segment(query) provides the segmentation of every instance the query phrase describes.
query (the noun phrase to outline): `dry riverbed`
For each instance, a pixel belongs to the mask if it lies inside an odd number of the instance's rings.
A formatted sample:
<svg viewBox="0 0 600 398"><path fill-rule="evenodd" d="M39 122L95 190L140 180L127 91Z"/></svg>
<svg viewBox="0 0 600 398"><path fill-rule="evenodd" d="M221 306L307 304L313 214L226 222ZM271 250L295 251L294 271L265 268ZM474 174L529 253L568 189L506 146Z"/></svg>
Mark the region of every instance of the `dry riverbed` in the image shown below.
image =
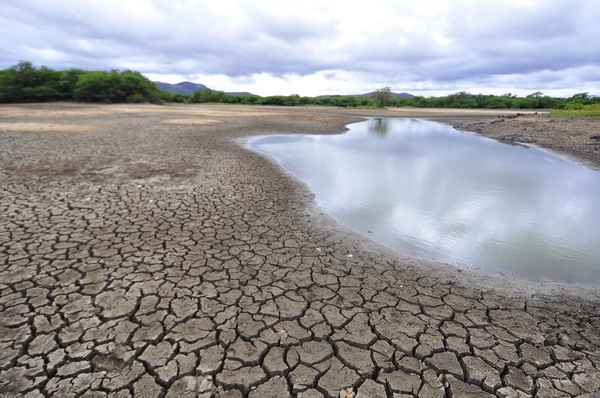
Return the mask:
<svg viewBox="0 0 600 398"><path fill-rule="evenodd" d="M574 397L600 391L600 297L595 289L530 284L487 277L402 258L337 225L314 205L312 194L264 158L243 148L235 141L251 135L274 132L341 133L347 123L375 115L431 118L507 141L525 141L561 151L600 165L595 142L585 139L599 131L599 121L552 120L546 115L443 110L390 109L386 111L210 105L192 106L33 104L0 107L0 392L30 397L256 397L416 397Z"/></svg>

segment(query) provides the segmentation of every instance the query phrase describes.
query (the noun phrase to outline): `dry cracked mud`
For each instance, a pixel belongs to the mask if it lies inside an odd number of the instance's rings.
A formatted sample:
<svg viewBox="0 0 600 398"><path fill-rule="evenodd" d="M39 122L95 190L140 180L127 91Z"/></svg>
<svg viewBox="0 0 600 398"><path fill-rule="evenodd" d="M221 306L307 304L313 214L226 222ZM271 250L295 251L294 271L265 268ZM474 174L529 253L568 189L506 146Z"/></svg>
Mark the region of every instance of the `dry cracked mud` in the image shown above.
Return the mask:
<svg viewBox="0 0 600 398"><path fill-rule="evenodd" d="M466 273L421 265L399 257L338 226L315 208L311 193L264 158L246 150L233 140L253 134L284 131L336 133L366 111L343 111L325 108L292 109L224 106L130 107L61 104L0 107L0 340L0 397L275 397L506 397L592 397L600 388L600 299L596 292L583 297L567 293L521 292L475 284ZM23 123L94 126L81 132L11 130L6 124ZM204 116L219 123L164 124L165 120Z"/></svg>

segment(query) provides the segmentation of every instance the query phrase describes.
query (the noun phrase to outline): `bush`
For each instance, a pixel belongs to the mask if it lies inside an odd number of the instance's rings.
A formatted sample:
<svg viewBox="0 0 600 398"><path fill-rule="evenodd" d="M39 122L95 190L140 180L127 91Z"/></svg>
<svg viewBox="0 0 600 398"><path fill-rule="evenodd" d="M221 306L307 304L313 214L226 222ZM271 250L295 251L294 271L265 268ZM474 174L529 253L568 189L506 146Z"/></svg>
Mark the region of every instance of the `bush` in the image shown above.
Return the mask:
<svg viewBox="0 0 600 398"><path fill-rule="evenodd" d="M188 102L189 98L189 96L187 95L172 93L164 91L160 91L159 94L160 99L162 102L166 102L183 103Z"/></svg>
<svg viewBox="0 0 600 398"><path fill-rule="evenodd" d="M554 110L551 112L551 116L556 117L600 117L600 103L591 104L585 105L578 103L572 103L566 105L565 109L559 110Z"/></svg>
<svg viewBox="0 0 600 398"><path fill-rule="evenodd" d="M44 67L37 69L29 62L21 62L21 63L0 72L0 102L17 102L38 101L59 100L63 98L63 94L59 91L59 85L61 76L61 72L56 72Z"/></svg>
<svg viewBox="0 0 600 398"><path fill-rule="evenodd" d="M313 97L307 97L296 95L263 97L251 95L229 95L221 91L209 90L202 90L190 95L174 94L159 91L154 84L138 72L132 71L85 71L74 69L55 71L45 67L36 68L29 62L21 62L13 67L0 71L0 102L18 102L72 100L94 102L150 102L154 103L171 102L181 103L185 102L198 103L212 102L225 103L290 106L305 105L319 105L345 107L408 106L419 107L456 108L559 109L567 111L580 111L595 114L596 108L586 108L591 105L600 104L600 98L591 96L587 93L580 93L568 98L561 98L546 96L539 91L524 97L518 97L509 93L504 95L486 95L461 92L442 97L421 97L401 98L394 96L388 88L382 89L370 96L337 95Z"/></svg>
<svg viewBox="0 0 600 398"><path fill-rule="evenodd" d="M286 106L311 105L345 107L411 106L416 107L449 108L519 109L567 109L600 102L600 98L590 96L586 93L577 94L569 98L561 98L546 96L541 92L537 92L525 97L518 97L509 93L504 95L486 95L461 92L441 97L414 97L408 98L396 97L386 88L367 96L339 95L308 97L295 95L283 96L269 96L263 97L251 95L229 95L221 91L209 90L201 90L190 96L175 97L174 94L161 92L160 97L167 102L180 102L203 103L208 102Z"/></svg>
<svg viewBox="0 0 600 398"><path fill-rule="evenodd" d="M19 102L69 100L111 102L123 102L127 101L146 102L160 102L160 93L153 83L139 73L131 71L89 72L76 69L70 69L63 71L55 71L45 67L36 68L30 62L23 62L0 72L0 102Z"/></svg>
<svg viewBox="0 0 600 398"><path fill-rule="evenodd" d="M574 103L569 103L565 105L564 109L567 110L580 110L584 109L585 105L581 103L577 102L572 102Z"/></svg>
<svg viewBox="0 0 600 398"><path fill-rule="evenodd" d="M195 92L190 98L190 102L195 103L220 102L224 102L226 98L225 92L208 89L200 90Z"/></svg>
<svg viewBox="0 0 600 398"><path fill-rule="evenodd" d="M145 102L145 98L140 94L138 92L127 97L126 102L129 103L141 103Z"/></svg>
<svg viewBox="0 0 600 398"><path fill-rule="evenodd" d="M80 76L74 90L73 96L75 100L89 102L127 102L131 101L142 102L160 102L160 97L159 92L152 82L139 73L131 71L126 71L122 72L114 70L109 72L86 72Z"/></svg>

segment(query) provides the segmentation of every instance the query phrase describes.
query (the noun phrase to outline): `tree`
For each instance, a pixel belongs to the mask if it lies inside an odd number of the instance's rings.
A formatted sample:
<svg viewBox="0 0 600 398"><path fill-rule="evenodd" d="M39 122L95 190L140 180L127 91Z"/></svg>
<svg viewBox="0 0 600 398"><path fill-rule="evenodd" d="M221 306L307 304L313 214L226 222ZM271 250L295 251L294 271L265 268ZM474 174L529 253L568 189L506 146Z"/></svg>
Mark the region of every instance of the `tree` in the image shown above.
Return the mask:
<svg viewBox="0 0 600 398"><path fill-rule="evenodd" d="M527 96L527 98L538 98L543 96L543 93L539 91L532 93Z"/></svg>
<svg viewBox="0 0 600 398"><path fill-rule="evenodd" d="M60 79L57 85L57 89L60 93L61 96L65 99L72 99L74 90L79 79L81 75L85 73L83 70L77 69L69 69L62 72Z"/></svg>
<svg viewBox="0 0 600 398"><path fill-rule="evenodd" d="M190 102L195 103L220 102L223 102L226 96L225 92L215 90L207 89L202 89L194 92L190 99Z"/></svg>
<svg viewBox="0 0 600 398"><path fill-rule="evenodd" d="M590 93L584 92L582 93L578 93L573 95L569 100L571 102L587 103L590 102L591 98L589 94Z"/></svg>
<svg viewBox="0 0 600 398"><path fill-rule="evenodd" d="M159 92L155 85L138 72L130 71L120 71L114 70L109 72L100 71L94 72L86 72L81 75L78 80L73 93L74 99L81 101L92 102L160 102L160 97Z"/></svg>
<svg viewBox="0 0 600 398"><path fill-rule="evenodd" d="M392 97L391 90L389 87L385 87L380 89L376 90L373 96L375 100L378 107L384 107L388 105L391 101Z"/></svg>
<svg viewBox="0 0 600 398"><path fill-rule="evenodd" d="M44 101L61 99L61 95L58 89L58 83L60 79L61 72L54 71L46 67L36 68L29 62L21 62L16 65L4 71L0 76L0 101L4 102L27 101Z"/></svg>

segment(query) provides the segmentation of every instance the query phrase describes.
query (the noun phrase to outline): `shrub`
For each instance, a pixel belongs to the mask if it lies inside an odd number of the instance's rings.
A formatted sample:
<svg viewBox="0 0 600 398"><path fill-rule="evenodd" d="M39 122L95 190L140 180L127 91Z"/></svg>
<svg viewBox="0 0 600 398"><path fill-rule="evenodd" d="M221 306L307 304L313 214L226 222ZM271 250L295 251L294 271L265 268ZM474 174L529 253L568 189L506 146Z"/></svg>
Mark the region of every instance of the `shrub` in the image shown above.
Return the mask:
<svg viewBox="0 0 600 398"><path fill-rule="evenodd" d="M188 102L189 98L189 96L187 95L172 93L164 91L160 91L159 94L160 99L162 102L166 102L183 103Z"/></svg>
<svg viewBox="0 0 600 398"><path fill-rule="evenodd" d="M134 93L136 94L129 95L126 100L127 103L141 103L146 102L144 97L140 94L138 93Z"/></svg>
<svg viewBox="0 0 600 398"><path fill-rule="evenodd" d="M584 105L576 103L566 105L565 109L559 110L554 110L551 112L551 116L556 117L572 117L570 118L579 117L600 117L600 103Z"/></svg>
<svg viewBox="0 0 600 398"><path fill-rule="evenodd" d="M138 72L128 71L121 72L115 70L108 72L85 72L79 78L75 87L73 96L75 100L90 102L127 102L131 101L144 102L156 102L160 101L160 97L158 89L146 78Z"/></svg>
<svg viewBox="0 0 600 398"><path fill-rule="evenodd" d="M538 91L525 97L518 97L509 93L504 95L486 95L461 92L441 97L424 97L400 98L393 96L390 89L386 87L369 96L336 95L313 97L306 97L297 95L264 97L249 95L229 95L221 91L209 90L201 90L190 96L159 91L154 84L138 72L132 71L84 71L77 69L57 71L44 67L37 68L29 62L21 62L13 67L0 71L0 102L15 102L69 100L96 102L180 102L204 103L210 102L294 106L301 105L320 105L344 107L407 106L419 107L460 108L471 108L556 109L593 113L597 112L595 108L586 108L590 105L600 104L600 98L592 96L587 93L579 93L567 98L549 97Z"/></svg>
<svg viewBox="0 0 600 398"><path fill-rule="evenodd" d="M5 70L0 71L0 102L19 102L65 100L116 102L134 101L143 102L160 102L159 90L149 80L139 73L131 71L89 72L76 69L70 69L62 71L55 71L45 67L36 68L29 62L22 62Z"/></svg>
<svg viewBox="0 0 600 398"><path fill-rule="evenodd" d="M61 72L56 72L44 67L37 69L29 62L20 62L20 63L0 73L0 101L5 102L16 102L39 101L58 100L63 98L58 88L61 76Z"/></svg>
<svg viewBox="0 0 600 398"><path fill-rule="evenodd" d="M225 92L208 89L203 89L205 90L200 90L195 92L190 98L190 102L195 103L220 102L224 102L226 96Z"/></svg>

